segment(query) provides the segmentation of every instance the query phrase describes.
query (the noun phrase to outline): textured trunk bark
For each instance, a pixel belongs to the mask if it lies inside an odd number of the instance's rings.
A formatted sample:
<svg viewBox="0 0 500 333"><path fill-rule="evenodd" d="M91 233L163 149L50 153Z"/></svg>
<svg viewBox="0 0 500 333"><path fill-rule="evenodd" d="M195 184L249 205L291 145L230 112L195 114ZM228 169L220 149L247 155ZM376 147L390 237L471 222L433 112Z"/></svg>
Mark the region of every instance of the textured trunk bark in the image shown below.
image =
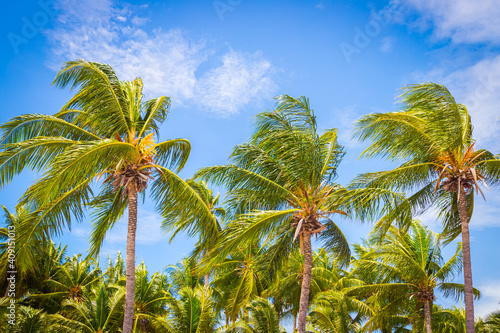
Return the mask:
<svg viewBox="0 0 500 333"><path fill-rule="evenodd" d="M426 333L431 333L431 316L430 305L429 301L424 301L424 306L425 324L425 329Z"/></svg>
<svg viewBox="0 0 500 333"><path fill-rule="evenodd" d="M205 278L205 282L204 286L207 287L209 286L209 274L206 274L204 278Z"/></svg>
<svg viewBox="0 0 500 333"><path fill-rule="evenodd" d="M472 271L471 262L470 244L469 225L468 212L465 194L463 188L460 188L460 198L458 202L459 211L461 222L462 235L463 255L464 284L465 286L465 301L466 323L466 333L475 333L474 322L474 314L473 291Z"/></svg>
<svg viewBox="0 0 500 333"><path fill-rule="evenodd" d="M307 317L311 278L312 264L311 235L307 232L303 234L304 267L304 270L302 283L301 290L300 302L298 318L298 333L306 333L306 321Z"/></svg>
<svg viewBox="0 0 500 333"><path fill-rule="evenodd" d="M135 290L135 244L137 221L137 194L135 186L129 184L128 199L128 206L129 214L128 229L126 251L126 283L125 306L124 312L123 333L131 333L132 331L134 312Z"/></svg>

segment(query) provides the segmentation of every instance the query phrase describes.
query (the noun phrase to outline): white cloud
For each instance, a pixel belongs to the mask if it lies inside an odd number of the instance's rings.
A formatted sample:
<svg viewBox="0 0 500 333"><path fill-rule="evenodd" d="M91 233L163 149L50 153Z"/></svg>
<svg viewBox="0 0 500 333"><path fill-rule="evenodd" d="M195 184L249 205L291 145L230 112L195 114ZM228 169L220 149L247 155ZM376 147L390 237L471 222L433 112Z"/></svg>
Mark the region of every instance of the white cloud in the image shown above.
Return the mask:
<svg viewBox="0 0 500 333"><path fill-rule="evenodd" d="M428 73L415 75L415 82L430 81L446 85L457 101L467 107L470 114L474 128L473 136L478 141L476 146L488 149L496 153L500 150L500 143L497 138L500 133L500 56L482 60L471 66L449 73L445 73L441 70L432 71Z"/></svg>
<svg viewBox="0 0 500 333"><path fill-rule="evenodd" d="M475 315L480 316L484 319L490 312L496 311L500 309L500 281L491 281L476 287L482 292L482 298L475 302Z"/></svg>
<svg viewBox="0 0 500 333"><path fill-rule="evenodd" d="M51 46L51 58L48 65L55 70L59 69L62 62L79 58L110 64L115 70L120 78L130 80L140 76L145 84L145 93L152 96L168 95L176 105L192 105L199 109L226 115L237 113L251 101L271 97L276 87L272 78L274 72L272 64L259 52L248 54L230 50L220 57L221 63L220 67L211 68L200 74L200 64L217 62L218 57L213 43L202 38L198 39L189 38L187 32L175 29L165 31L159 28L149 33L141 28L147 20L137 15L141 8L124 5L119 7L109 0L97 2L89 0L66 0L62 3L54 28L45 32Z"/></svg>
<svg viewBox="0 0 500 333"><path fill-rule="evenodd" d="M408 0L407 5L418 11L422 16L423 20L420 20L420 26L425 27L429 21L435 26L434 35L438 38L449 38L456 43L480 43L485 42L500 43L500 7L497 0L478 0L474 1L466 0Z"/></svg>
<svg viewBox="0 0 500 333"><path fill-rule="evenodd" d="M269 91L273 91L277 88L269 75L272 70L272 64L265 60L260 53L250 54L243 54L231 50L222 57L222 65L205 73L198 82L196 89L197 96L201 97L199 101L201 105L205 105L213 111L224 114L229 114L234 113L258 97L268 95Z"/></svg>

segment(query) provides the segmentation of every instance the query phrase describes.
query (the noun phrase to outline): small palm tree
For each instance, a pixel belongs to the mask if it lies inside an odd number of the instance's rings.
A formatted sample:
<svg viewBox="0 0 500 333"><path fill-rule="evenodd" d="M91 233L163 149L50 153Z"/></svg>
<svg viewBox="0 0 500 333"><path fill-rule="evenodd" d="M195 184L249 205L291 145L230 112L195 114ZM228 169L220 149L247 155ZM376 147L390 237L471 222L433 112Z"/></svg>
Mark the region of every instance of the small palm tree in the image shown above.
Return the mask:
<svg viewBox="0 0 500 333"><path fill-rule="evenodd" d="M256 118L256 128L249 143L236 146L231 156L231 164L205 168L199 171L196 176L218 185L224 184L228 189L228 205L232 215L237 215L236 219L225 228L219 247L212 252L213 256L207 262L207 268L223 260L235 249L262 239L269 245L268 249L269 269L276 271L289 255L297 239L304 257L304 272L301 289L300 306L298 318L298 329L300 333L305 333L306 321L309 299L312 264L311 237L321 235L327 248L337 254L338 261L348 261L350 256L349 246L340 229L331 218L336 214L344 214L352 212L368 215L374 211L369 207L383 196L388 197L392 192L384 190L375 193L370 189L357 189L349 191L334 183L337 167L345 152L337 141L337 129L329 129L318 135L316 118L306 97L294 98L284 95L278 98L277 106L274 111L260 113ZM362 195L364 200L355 201L351 198L360 198Z"/></svg>
<svg viewBox="0 0 500 333"><path fill-rule="evenodd" d="M462 263L462 251L460 243L455 253L447 262L443 262L439 240L440 236L429 230L418 221L414 221L410 224L410 229L407 233L392 226L383 240L379 239L380 235L375 232L370 241L374 246L355 263L358 270L376 273L383 278L376 284L362 286L354 288L359 291L370 291L377 297L390 297L393 303L399 300L403 302L414 299L420 304L417 309L423 305L425 320L425 332L431 333L431 313L432 303L435 299L435 290L440 290L445 297L450 296L457 298L464 293L464 285L448 282L453 278L454 274L460 271ZM476 297L479 297L479 292L474 289ZM378 291L382 295L376 295Z"/></svg>
<svg viewBox="0 0 500 333"><path fill-rule="evenodd" d="M121 287L101 285L92 290L92 295L88 297L82 302L71 300L65 300L63 303L63 312L53 315L49 315L49 320L51 324L50 332L73 333L93 333L97 332L108 333L116 333L121 332L120 327L123 321L123 307L125 296L125 290Z"/></svg>
<svg viewBox="0 0 500 333"><path fill-rule="evenodd" d="M211 287L198 286L194 288L185 287L179 290L176 297L170 296L166 306L167 312L164 316L154 318L152 324L158 332L175 333L181 332L186 333L210 333L215 332L219 318L215 309L215 304Z"/></svg>
<svg viewBox="0 0 500 333"><path fill-rule="evenodd" d="M500 310L491 313L487 316L485 320L486 332L488 333L499 332L500 330Z"/></svg>
<svg viewBox="0 0 500 333"><path fill-rule="evenodd" d="M39 297L42 299L61 296L66 299L70 299L77 302L83 301L86 293L89 289L100 281L101 277L101 272L97 264L91 260L82 260L81 255L77 255L71 258L67 258L64 264L60 268L54 277L50 278L47 282L52 292L44 293L31 294L30 297Z"/></svg>
<svg viewBox="0 0 500 333"><path fill-rule="evenodd" d="M297 322L297 317L299 310L301 290L304 268L304 257L298 250L294 250L285 264L279 271L271 287L265 293L273 299L275 307L280 306L279 315L288 315L293 317L293 331L295 331ZM312 255L311 283L310 294L312 300L320 292L329 290L333 286L334 282L341 278L340 271L335 265L324 249L319 249L318 251L314 251Z"/></svg>
<svg viewBox="0 0 500 333"><path fill-rule="evenodd" d="M434 331L437 333L446 333L450 332L463 333L467 333L466 322L466 313L464 309L454 306L450 309L444 308L440 306L436 306L436 308L433 312L433 317L432 319L435 327ZM480 333L484 333L497 332L497 330L489 331L486 327L484 322L479 318L479 320L475 321L475 332Z"/></svg>
<svg viewBox="0 0 500 333"><path fill-rule="evenodd" d="M79 88L77 92L55 116L49 116L36 114L20 116L1 126L3 133L0 142L3 146L0 156L0 188L27 167L45 172L44 177L30 187L21 201L30 207L33 214L19 226L17 242L25 245L32 239L42 241L60 233L75 217L78 221L84 216L84 207L91 207L95 215L90 255L97 255L107 232L128 208L128 225L126 263L127 278L126 285L125 315L123 333L131 333L134 313L135 242L138 194L147 188L149 179L153 179L153 197L160 212L171 210L172 206L182 205L190 208L193 214L211 215L194 190L176 174L186 163L190 150L190 143L182 138L157 143L155 137L161 124L168 115L170 99L164 96L149 100L143 100L143 84L139 78L132 81L120 81L110 66L81 60L67 62L58 73L54 82L59 87ZM92 182L96 182L101 191L97 196L93 194Z"/></svg>
<svg viewBox="0 0 500 333"><path fill-rule="evenodd" d="M260 264L261 257L265 255L265 249L259 247L254 244L244 248L240 248L231 253L230 257L225 260L214 268L215 276L211 286L218 292L214 295L218 297L218 304L222 306L226 320L226 325L231 321L233 322L240 317L249 303L253 298L261 296L267 287L267 283Z"/></svg>
<svg viewBox="0 0 500 333"><path fill-rule="evenodd" d="M345 290L331 290L317 295L313 302L314 306L309 314L309 320L311 324L318 332L331 333L341 332L352 333L356 333L361 332L361 322L366 318L373 314L373 310L363 302L356 298L348 295Z"/></svg>
<svg viewBox="0 0 500 333"><path fill-rule="evenodd" d="M218 330L218 332L226 332L231 333L235 332L248 333L286 333L286 331L279 323L279 317L272 304L268 299L257 297L247 305L248 310L250 313L249 319L245 320L241 319L234 323Z"/></svg>
<svg viewBox="0 0 500 333"><path fill-rule="evenodd" d="M373 144L363 152L362 156L383 156L391 161L404 163L394 170L361 175L356 182L367 186L412 192L409 201L417 213L433 205L437 205L444 224L444 237L450 240L462 234L464 270L465 300L468 333L474 333L473 289L470 252L469 223L473 208L474 192L484 194L478 183L497 185L500 183L500 159L485 149L475 149L470 116L465 105L458 104L445 86L433 83L425 83L406 86L401 97L401 110L394 112L373 114L365 116L358 121L355 128L355 136L362 140L370 138L374 140ZM390 223L394 218L389 217L382 222Z"/></svg>
<svg viewBox="0 0 500 333"><path fill-rule="evenodd" d="M154 332L153 322L155 317L160 316L164 314L167 301L169 297L167 280L165 275L157 273L155 273L150 276L144 263L141 263L136 269L136 282L135 305L135 317L133 330L136 332Z"/></svg>

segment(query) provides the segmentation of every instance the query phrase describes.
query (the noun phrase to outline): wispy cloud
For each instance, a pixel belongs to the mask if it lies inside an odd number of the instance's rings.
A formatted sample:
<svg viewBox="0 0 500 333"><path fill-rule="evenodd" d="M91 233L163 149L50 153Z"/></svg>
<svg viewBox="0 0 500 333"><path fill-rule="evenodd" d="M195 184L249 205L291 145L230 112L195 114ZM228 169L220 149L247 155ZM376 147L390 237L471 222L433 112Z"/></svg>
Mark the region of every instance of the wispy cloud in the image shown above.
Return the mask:
<svg viewBox="0 0 500 333"><path fill-rule="evenodd" d="M170 96L176 105L193 106L199 109L225 116L239 112L251 101L272 97L276 87L273 79L274 67L260 52L248 53L231 50L219 56L214 42L203 38L190 38L188 32L177 29L165 30L159 28L150 32L143 29L147 19L136 14L142 12L140 7L123 4L119 6L110 0L96 2L88 0L64 0L61 4L54 28L45 32L51 46L48 65L55 70L59 69L62 62L79 58L111 64L121 79L133 79L140 76L145 83L145 93L153 96L160 95ZM217 65L202 71L200 65L217 63Z"/></svg>
<svg viewBox="0 0 500 333"><path fill-rule="evenodd" d="M434 25L434 36L437 38L449 38L456 43L500 43L500 7L497 0L479 0L475 1L465 0L407 0L406 5L415 10L422 15L418 23L422 29Z"/></svg>
<svg viewBox="0 0 500 333"><path fill-rule="evenodd" d="M500 281L491 281L478 286L478 288L482 294L482 298L475 302L475 315L480 316L484 319L490 312L496 311L500 309Z"/></svg>

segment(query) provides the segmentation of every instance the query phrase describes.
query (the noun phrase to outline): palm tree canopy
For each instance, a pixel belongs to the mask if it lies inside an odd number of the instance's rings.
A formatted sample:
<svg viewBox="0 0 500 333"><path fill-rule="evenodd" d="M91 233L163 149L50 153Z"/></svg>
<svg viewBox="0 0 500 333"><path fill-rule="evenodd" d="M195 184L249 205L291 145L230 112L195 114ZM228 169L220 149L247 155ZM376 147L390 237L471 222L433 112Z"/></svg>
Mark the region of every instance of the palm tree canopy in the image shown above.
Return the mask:
<svg viewBox="0 0 500 333"><path fill-rule="evenodd" d="M179 139L157 142L155 138L160 125L167 117L171 99L164 96L148 100L143 99L142 80L120 81L110 66L81 60L67 62L57 75L54 84L61 88L77 88L76 94L62 107L61 111L52 116L36 114L19 116L1 126L0 181L1 188L25 168L44 171L43 177L28 189L21 201L30 208L32 214L22 222L18 231L18 242L25 243L31 238L42 241L61 233L64 227L71 227L71 220L81 220L87 207L92 209L94 219L90 255L97 255L105 234L122 215L127 204L127 185L131 177L137 180L137 190L141 191L146 188L148 179L153 178L153 190L158 210L164 212L175 206L190 207L191 214L209 218L212 214L203 203L197 192L176 174L186 163L191 147L187 140ZM95 194L95 183L99 184L100 192Z"/></svg>
<svg viewBox="0 0 500 333"><path fill-rule="evenodd" d="M369 186L411 192L409 199L415 213L420 213L432 205L436 205L443 221L446 239L451 240L461 233L458 209L449 209L450 206L457 208L457 195L449 196L448 192L457 192L457 185L465 186L469 208L471 215L473 196L468 195L473 189L483 194L479 184L494 186L500 185L500 158L485 149L474 149L471 119L466 107L456 101L445 86L429 82L428 83L409 85L403 88L403 92L400 97L400 109L394 112L370 114L359 119L355 126L354 137L363 141L370 138L373 142L361 155L365 157L382 156L391 161L403 163L394 170L359 175L353 183L359 186ZM389 218L379 226L386 228L394 218ZM407 219L399 223L410 223L412 219Z"/></svg>

